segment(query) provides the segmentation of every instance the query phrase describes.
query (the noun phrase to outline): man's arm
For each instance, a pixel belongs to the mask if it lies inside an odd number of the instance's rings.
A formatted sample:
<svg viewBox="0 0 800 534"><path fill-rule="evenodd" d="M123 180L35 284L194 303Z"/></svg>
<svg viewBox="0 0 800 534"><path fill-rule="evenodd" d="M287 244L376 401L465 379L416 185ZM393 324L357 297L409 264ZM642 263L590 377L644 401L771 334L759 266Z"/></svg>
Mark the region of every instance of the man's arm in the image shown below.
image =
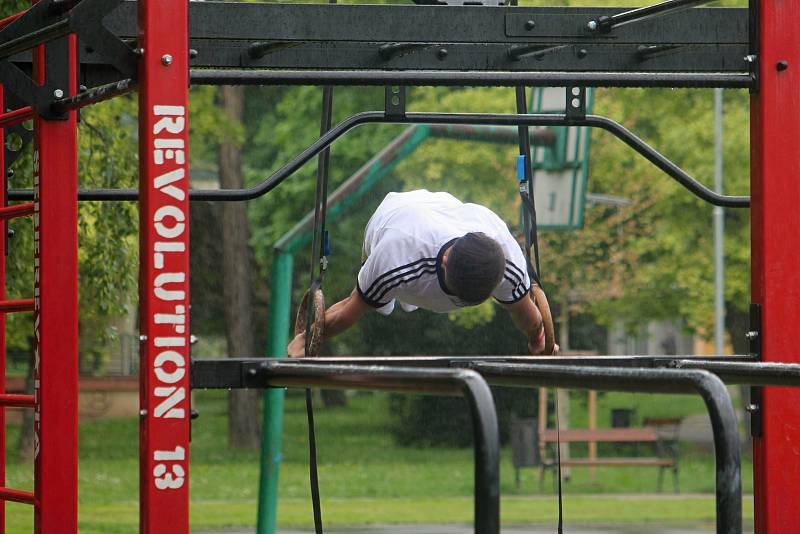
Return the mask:
<svg viewBox="0 0 800 534"><path fill-rule="evenodd" d="M343 332L355 324L367 310L372 309L362 298L355 287L349 296L329 307L325 313L324 339L330 338ZM287 349L288 357L303 357L305 354L305 336L302 332L292 340Z"/></svg>
<svg viewBox="0 0 800 534"><path fill-rule="evenodd" d="M525 296L516 302L509 304L503 304L510 314L513 322L517 329L526 335L528 342L528 348L531 354L540 354L544 349L545 342L544 329L541 314L529 296Z"/></svg>

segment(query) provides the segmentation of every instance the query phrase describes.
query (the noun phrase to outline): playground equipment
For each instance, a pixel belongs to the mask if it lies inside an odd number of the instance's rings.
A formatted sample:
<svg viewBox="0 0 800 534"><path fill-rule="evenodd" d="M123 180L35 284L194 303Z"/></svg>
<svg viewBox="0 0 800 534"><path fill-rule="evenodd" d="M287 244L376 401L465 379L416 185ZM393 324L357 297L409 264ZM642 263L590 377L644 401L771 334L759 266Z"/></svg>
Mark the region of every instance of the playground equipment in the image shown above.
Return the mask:
<svg viewBox="0 0 800 534"><path fill-rule="evenodd" d="M496 422L485 382L656 391L694 389L702 394L714 422L717 462L717 531L741 532L740 469L730 402L719 381L754 384L752 423L754 436L756 529L760 534L790 532L800 523L800 510L792 500L800 491L800 457L794 445L800 438L800 394L796 389L767 387L800 385L795 325L800 321L796 253L800 239L796 209L800 183L792 179L800 170L800 110L795 29L800 21L800 1L752 1L748 9L690 9L698 0L670 0L642 9L535 7L509 7L496 0L490 5L325 5L188 2L181 0L42 0L25 12L0 20L0 84L12 109L0 113L0 127L6 131L27 120L34 119L34 190L7 192L6 199L27 201L0 211L2 219L34 213L36 286L31 301L1 301L0 312L34 311L36 389L33 397L0 396L0 405L32 406L36 412L35 489L32 493L2 488L0 499L34 504L36 532L77 532L77 200L139 200L141 207L141 532L188 533L190 387L358 387L464 393L471 401L476 433L476 533L499 532ZM247 200L265 194L355 126L377 123L600 127L614 134L696 195L718 206L752 208L752 295L751 354L722 362L696 358L418 358L282 362L259 359L191 362L189 353L188 202L192 200ZM229 191L188 191L187 87L191 84L240 84L387 85L386 110L358 113L325 132L320 139L255 188ZM751 198L717 195L613 120L586 114L585 86L736 87L751 90ZM77 191L76 109L136 89L140 100L140 190ZM564 114L462 114L405 112L405 85L565 86L568 93ZM469 364L476 371L432 369Z"/></svg>

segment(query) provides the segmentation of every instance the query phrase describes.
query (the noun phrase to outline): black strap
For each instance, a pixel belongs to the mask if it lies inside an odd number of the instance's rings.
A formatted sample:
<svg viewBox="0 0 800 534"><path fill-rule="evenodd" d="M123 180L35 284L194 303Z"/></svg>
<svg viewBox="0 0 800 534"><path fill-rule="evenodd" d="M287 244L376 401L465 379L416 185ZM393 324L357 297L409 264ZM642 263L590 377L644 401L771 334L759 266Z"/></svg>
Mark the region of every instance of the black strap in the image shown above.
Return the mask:
<svg viewBox="0 0 800 534"><path fill-rule="evenodd" d="M540 268L537 222L533 188L534 184L532 169L532 163L530 139L528 126L521 124L518 128L519 151L524 160L524 179L520 181L519 190L523 205L523 227L526 241L525 252L529 277L541 287ZM516 87L516 102L518 114L528 114L525 87ZM531 256L531 247L533 251L533 262Z"/></svg>
<svg viewBox="0 0 800 534"><path fill-rule="evenodd" d="M315 531L316 534L323 534L322 523L319 489L316 450L315 430L313 410L313 398L311 389L306 389L306 401L308 424L309 456L309 469L311 493L314 519Z"/></svg>
<svg viewBox="0 0 800 534"><path fill-rule="evenodd" d="M519 191L523 206L523 226L526 242L525 251L526 261L529 277L542 288L538 239L538 231L534 195L534 184L532 166L531 149L528 126L522 124L518 129L519 151L524 160L524 170L523 178L519 184ZM557 450L556 455L558 475L557 487L558 491L558 534L563 534L563 502L560 427L558 413L558 392L556 388L555 393L555 413L557 436L556 444ZM517 86L516 91L517 114L528 114L525 87ZM533 261L531 261L531 247L533 251Z"/></svg>
<svg viewBox="0 0 800 534"><path fill-rule="evenodd" d="M558 512L558 521L557 530L558 534L563 534L563 503L562 480L561 444L560 439L560 429L558 389L554 389L555 401L555 416L557 436L557 451L556 455L557 461L557 468Z"/></svg>
<svg viewBox="0 0 800 534"><path fill-rule="evenodd" d="M328 245L325 225L326 221L330 150L327 148L321 152L318 160L312 252L310 293L317 288L321 288L327 266ZM308 423L309 451L309 473L315 529L316 534L323 534L317 465L312 394L312 390L306 389L306 400ZM333 89L330 85L323 88L323 97L320 132L323 136L331 127L332 121ZM309 354L310 339L309 333L315 307L309 302L305 326L305 353Z"/></svg>

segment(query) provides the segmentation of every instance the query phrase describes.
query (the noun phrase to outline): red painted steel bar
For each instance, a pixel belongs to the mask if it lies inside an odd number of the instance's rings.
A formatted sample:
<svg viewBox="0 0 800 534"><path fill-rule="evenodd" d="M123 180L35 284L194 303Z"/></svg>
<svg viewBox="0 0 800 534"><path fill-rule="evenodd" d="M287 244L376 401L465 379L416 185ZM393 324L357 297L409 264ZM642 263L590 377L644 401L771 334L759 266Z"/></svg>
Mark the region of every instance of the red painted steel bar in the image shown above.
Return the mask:
<svg viewBox="0 0 800 534"><path fill-rule="evenodd" d="M0 500L4 501L11 501L26 504L35 504L35 494L32 492L2 487L0 487Z"/></svg>
<svg viewBox="0 0 800 534"><path fill-rule="evenodd" d="M13 22L19 18L27 12L27 10L20 12L13 15L11 15L2 19L0 19L0 28L4 27Z"/></svg>
<svg viewBox="0 0 800 534"><path fill-rule="evenodd" d="M0 208L0 220L7 220L13 218L33 215L34 211L34 203L25 203L21 204L13 205ZM0 164L2 164L2 160L0 160Z"/></svg>
<svg viewBox="0 0 800 534"><path fill-rule="evenodd" d="M35 398L33 395L19 394L0 394L0 406L5 407L30 408L35 407Z"/></svg>
<svg viewBox="0 0 800 534"><path fill-rule="evenodd" d="M188 146L188 3L184 0L139 0L139 45L145 51L139 65L140 233L140 332L143 337L140 346L141 361L140 478L140 531L144 534L189 534L189 433L190 425L189 337L189 243Z"/></svg>
<svg viewBox="0 0 800 534"><path fill-rule="evenodd" d="M21 299L19 300L6 300L0 301L0 313L23 312L27 312L34 311L35 307L35 299Z"/></svg>
<svg viewBox="0 0 800 534"><path fill-rule="evenodd" d="M751 282L752 302L762 305L761 342L764 362L800 363L797 326L800 322L800 283L798 253L800 246L800 182L796 179L800 174L800 87L800 51L796 31L800 21L800 0L779 1L759 0L760 48L759 52L760 88L751 101ZM763 435L754 439L755 531L759 534L774 534L795 532L800 524L800 448L800 390L795 388L764 387L760 413L763 418Z"/></svg>
<svg viewBox="0 0 800 534"><path fill-rule="evenodd" d="M35 118L35 110L30 106L26 106L15 110L3 113L0 113L0 128L3 128L16 125L31 119Z"/></svg>
<svg viewBox="0 0 800 534"><path fill-rule="evenodd" d="M35 275L34 298L36 306L34 318L34 392L36 399L34 430L34 529L36 534L77 534L77 468L78 452L77 409L78 401L77 182L77 132L76 111L69 111L64 120L47 120L37 117L34 122L34 265ZM38 48L34 52L34 75L38 83L44 82L46 58L48 81L63 89L67 96L74 95L77 87L76 64L76 39L74 35L50 42ZM63 79L57 77L59 71L67 73Z"/></svg>

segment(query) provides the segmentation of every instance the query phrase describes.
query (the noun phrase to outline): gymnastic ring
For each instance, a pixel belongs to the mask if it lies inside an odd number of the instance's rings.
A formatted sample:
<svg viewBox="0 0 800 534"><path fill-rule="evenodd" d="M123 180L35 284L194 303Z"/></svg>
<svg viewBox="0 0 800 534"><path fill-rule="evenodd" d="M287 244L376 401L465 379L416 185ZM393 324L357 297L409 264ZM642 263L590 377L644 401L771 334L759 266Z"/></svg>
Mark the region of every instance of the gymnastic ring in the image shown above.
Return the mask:
<svg viewBox="0 0 800 534"><path fill-rule="evenodd" d="M542 355L552 355L555 347L555 336L553 320L548 301L544 292L538 284L533 283L531 287L530 295L541 314L544 328L545 338L545 346Z"/></svg>
<svg viewBox="0 0 800 534"><path fill-rule="evenodd" d="M295 324L295 336L305 332L306 320L309 302L309 295L313 295L313 301L312 318L309 335L308 352L306 356L311 357L318 356L321 346L324 333L325 311L325 301L322 289L315 284L304 294L297 313Z"/></svg>

